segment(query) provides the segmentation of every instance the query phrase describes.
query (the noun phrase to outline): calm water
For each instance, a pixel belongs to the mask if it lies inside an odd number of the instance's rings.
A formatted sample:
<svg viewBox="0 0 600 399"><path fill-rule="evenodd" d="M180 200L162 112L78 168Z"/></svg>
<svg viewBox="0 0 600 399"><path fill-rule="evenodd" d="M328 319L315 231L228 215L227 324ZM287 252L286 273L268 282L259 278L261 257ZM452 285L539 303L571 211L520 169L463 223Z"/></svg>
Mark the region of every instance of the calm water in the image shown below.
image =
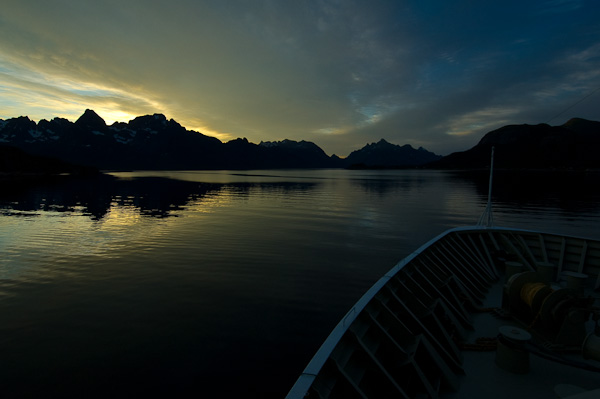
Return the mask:
<svg viewBox="0 0 600 399"><path fill-rule="evenodd" d="M366 171L320 170L312 171L188 172L138 172L114 174L116 178L4 187L0 196L0 385L4 397L114 397L159 394L178 397L194 391L196 397L283 397L330 330L365 290L400 259L446 228L475 224L485 206L487 187L486 176L466 176L434 171ZM600 236L600 193L597 177L544 175L531 178L499 176L495 190L495 219L497 224L557 231L586 236Z"/></svg>

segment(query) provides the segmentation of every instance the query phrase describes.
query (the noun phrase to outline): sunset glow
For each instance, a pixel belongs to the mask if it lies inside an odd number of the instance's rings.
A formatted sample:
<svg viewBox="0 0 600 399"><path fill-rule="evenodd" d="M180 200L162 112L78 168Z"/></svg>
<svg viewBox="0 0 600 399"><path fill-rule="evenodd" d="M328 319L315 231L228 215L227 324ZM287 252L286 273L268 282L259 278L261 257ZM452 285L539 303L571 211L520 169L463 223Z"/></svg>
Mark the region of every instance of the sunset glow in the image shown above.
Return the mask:
<svg viewBox="0 0 600 399"><path fill-rule="evenodd" d="M244 136L253 143L285 139L313 141L329 154L347 155L351 150L383 138L396 144L417 143L442 155L471 147L487 132L508 124L564 123L572 117L600 120L600 75L600 28L598 3L575 0L523 2L488 2L470 3L359 2L225 2L209 3L183 0L166 7L160 1L113 3L107 0L77 4L51 4L47 2L6 0L0 20L0 119L26 115L35 120L63 117L74 121L87 109L94 109L107 123L126 122L140 115L162 113L188 128L225 141Z"/></svg>

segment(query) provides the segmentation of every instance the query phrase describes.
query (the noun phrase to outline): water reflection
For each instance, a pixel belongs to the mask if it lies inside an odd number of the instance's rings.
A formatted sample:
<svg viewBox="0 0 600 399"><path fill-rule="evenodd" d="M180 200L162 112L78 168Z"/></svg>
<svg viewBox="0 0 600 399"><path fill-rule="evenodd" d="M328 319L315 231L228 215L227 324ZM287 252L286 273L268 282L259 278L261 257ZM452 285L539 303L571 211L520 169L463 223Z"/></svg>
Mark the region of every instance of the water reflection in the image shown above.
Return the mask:
<svg viewBox="0 0 600 399"><path fill-rule="evenodd" d="M256 387L256 397L283 397L331 329L360 296L397 261L447 228L475 223L485 205L487 174L476 180L446 172L424 171L324 171L218 172L122 172L115 177L81 181L57 181L2 190L0 196L0 346L4 397L75 397L90 389L103 397L114 397L114 391L131 396L148 396L159 392L171 397L201 388L204 397L249 397ZM546 227L569 234L597 236L599 214L596 210L567 216L554 205L543 205L519 214L522 205L510 199L511 185L500 180L494 191L503 203L516 203L498 214L498 224L514 227ZM257 383L265 375L272 376L268 389ZM37 215L29 218L5 216L19 214ZM70 384L59 384L68 375ZM597 207L600 201L582 207Z"/></svg>
<svg viewBox="0 0 600 399"><path fill-rule="evenodd" d="M79 213L89 216L93 219L98 220L103 218L113 206L134 207L144 216L163 217L172 216L173 212L182 208L190 199L196 199L203 196L208 192L220 189L211 185L200 185L196 183L179 181L155 177L151 177L135 179L119 179L108 176L103 176L98 178L84 179L63 179L37 184L22 184L0 194L0 206L4 215L27 212L49 211L60 212Z"/></svg>
<svg viewBox="0 0 600 399"><path fill-rule="evenodd" d="M371 193L376 193L382 195L386 195L393 192L400 191L408 191L422 186L427 183L432 183L432 180L423 174L413 174L408 173L404 176L394 175L366 176L363 178L357 177L351 180L353 184L361 188L366 192Z"/></svg>
<svg viewBox="0 0 600 399"><path fill-rule="evenodd" d="M26 182L14 184L7 190L0 192L0 215L9 216L37 216L41 211L77 214L88 216L94 220L102 220L113 208L131 208L142 216L161 218L178 216L191 203L198 205L209 195L218 194L225 190L234 192L238 198L247 195L254 189L271 191L284 194L291 191L308 190L314 187L315 183L273 182L251 183L210 183L153 176L131 177L120 178L106 175L101 177L83 179L67 178L34 183Z"/></svg>
<svg viewBox="0 0 600 399"><path fill-rule="evenodd" d="M210 197L233 195L237 198L247 198L254 192L262 192L274 197L283 197L292 192L309 191L320 185L342 181L336 173L320 173L292 174L288 177L284 171L279 175L263 173L254 174L181 172L160 174L128 173L84 179L59 179L36 184L30 183L14 184L0 193L0 215L11 216L35 216L43 212L54 212L88 216L93 220L105 219L112 208L130 208L143 217L163 218L181 215L183 210L203 203ZM512 172L499 170L494 173L493 203L498 207L524 208L550 205L567 212L591 211L600 208L600 173L550 172ZM459 185L467 191L475 189L478 197L484 200L487 195L489 175L486 171L445 172L417 171L389 172L383 171L365 173L350 171L344 177L354 187L365 193L377 194L380 198L400 193L405 196L412 192L421 193L432 185L449 192Z"/></svg>
<svg viewBox="0 0 600 399"><path fill-rule="evenodd" d="M494 172L493 183L493 191L492 195L494 204L508 207L521 208L543 206L553 206L567 212L593 211L600 207L600 172L589 171L585 172L565 171L508 171L500 170ZM473 185L481 197L487 197L488 190L489 174L485 171L463 171L461 172L449 172L448 176L462 182L468 181Z"/></svg>

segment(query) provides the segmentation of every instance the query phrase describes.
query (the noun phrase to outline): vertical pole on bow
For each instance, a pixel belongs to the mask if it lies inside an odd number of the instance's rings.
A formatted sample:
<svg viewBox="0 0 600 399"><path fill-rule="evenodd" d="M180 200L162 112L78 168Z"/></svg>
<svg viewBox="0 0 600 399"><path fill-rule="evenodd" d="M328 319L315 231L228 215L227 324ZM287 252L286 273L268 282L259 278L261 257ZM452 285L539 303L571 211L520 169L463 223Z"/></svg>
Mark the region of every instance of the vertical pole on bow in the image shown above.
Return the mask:
<svg viewBox="0 0 600 399"><path fill-rule="evenodd" d="M491 227L493 226L493 217L491 197L492 193L493 172L494 158L494 147L492 147L491 152L490 174L489 179L488 195L486 207L484 211L479 220L478 225L482 226Z"/></svg>

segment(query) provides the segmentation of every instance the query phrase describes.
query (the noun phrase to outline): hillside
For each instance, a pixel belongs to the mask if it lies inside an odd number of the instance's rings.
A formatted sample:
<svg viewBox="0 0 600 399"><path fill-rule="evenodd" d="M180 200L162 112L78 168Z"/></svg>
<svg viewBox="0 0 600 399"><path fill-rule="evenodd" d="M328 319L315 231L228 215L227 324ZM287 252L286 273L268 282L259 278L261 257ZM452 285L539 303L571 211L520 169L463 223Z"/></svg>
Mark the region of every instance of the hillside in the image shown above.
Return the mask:
<svg viewBox="0 0 600 399"><path fill-rule="evenodd" d="M0 179L29 178L39 178L64 174L81 176L82 175L93 175L97 173L96 169L88 167L84 167L73 165L63 161L53 158L31 155L17 148L0 144Z"/></svg>
<svg viewBox="0 0 600 399"><path fill-rule="evenodd" d="M600 168L600 122L575 118L560 126L551 126L546 124L530 125L509 125L487 133L476 146L466 151L453 153L439 160L426 165L430 168L457 169L472 169L489 167L491 147L495 147L495 166L502 168L521 168L536 169L559 168Z"/></svg>

